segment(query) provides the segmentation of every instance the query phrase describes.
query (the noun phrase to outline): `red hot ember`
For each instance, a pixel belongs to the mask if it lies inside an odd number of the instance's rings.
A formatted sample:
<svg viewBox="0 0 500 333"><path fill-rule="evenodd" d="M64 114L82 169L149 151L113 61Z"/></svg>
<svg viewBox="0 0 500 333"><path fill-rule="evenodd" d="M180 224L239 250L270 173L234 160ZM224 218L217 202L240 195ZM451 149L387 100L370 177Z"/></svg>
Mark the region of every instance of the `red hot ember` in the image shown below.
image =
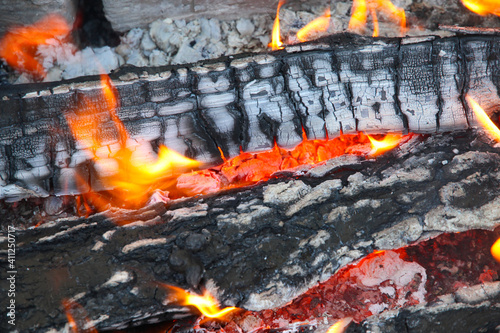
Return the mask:
<svg viewBox="0 0 500 333"><path fill-rule="evenodd" d="M499 281L500 263L494 260L488 250L499 235L499 229L495 231L475 230L458 233L446 233L426 241L400 249L387 251L376 251L355 263L340 270L329 279L312 288L282 308L265 310L258 312L239 312L228 316L228 321L222 323L206 322L198 328L206 332L223 332L232 333L251 332L256 330L293 329L299 331L301 327L317 326L319 324L332 324L341 319L351 317L354 321L359 323L368 317L386 310L404 308L414 305L436 300L439 296L456 292L461 289L488 282Z"/></svg>

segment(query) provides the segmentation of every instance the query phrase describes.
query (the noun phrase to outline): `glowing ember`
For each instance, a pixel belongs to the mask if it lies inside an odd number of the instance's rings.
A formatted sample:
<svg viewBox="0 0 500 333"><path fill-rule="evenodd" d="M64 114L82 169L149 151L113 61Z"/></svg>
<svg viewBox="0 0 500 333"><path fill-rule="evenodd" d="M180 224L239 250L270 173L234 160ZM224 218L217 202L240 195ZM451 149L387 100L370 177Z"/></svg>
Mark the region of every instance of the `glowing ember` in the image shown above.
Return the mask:
<svg viewBox="0 0 500 333"><path fill-rule="evenodd" d="M312 165L346 154L377 156L395 147L401 142L408 139L412 134L404 136L397 134L389 134L383 140L378 141L362 133L355 134L348 134L329 140L308 140L304 135L304 141L291 150L280 149L276 144L272 150L258 153L242 153L234 158L227 160L221 165L207 170L203 170L181 175L177 181L177 190L187 196L213 193L226 189L243 186L270 179L276 172L293 169L305 165Z"/></svg>
<svg viewBox="0 0 500 333"><path fill-rule="evenodd" d="M367 21L368 13L371 15L374 28L373 37L377 37L379 33L378 19L377 12L380 12L384 14L391 20L399 24L401 28L401 34L403 35L406 30L406 18L404 10L395 6L388 0L354 0L351 12L351 17L348 28L352 31L360 33L365 29Z"/></svg>
<svg viewBox="0 0 500 333"><path fill-rule="evenodd" d="M353 319L349 317L345 318L344 318L338 321L330 327L327 331L327 333L343 333L347 327L352 321Z"/></svg>
<svg viewBox="0 0 500 333"><path fill-rule="evenodd" d="M466 98L467 101L473 110L475 115L479 122L490 135L492 135L495 140L500 141L500 131L496 125L492 121L481 107L474 99L467 95Z"/></svg>
<svg viewBox="0 0 500 333"><path fill-rule="evenodd" d="M491 248L491 253L494 258L499 262L500 262L500 237L493 245Z"/></svg>
<svg viewBox="0 0 500 333"><path fill-rule="evenodd" d="M371 136L369 135L368 134L368 139L369 139L372 145L372 150L370 153L371 156L377 156L382 154L387 151L397 147L403 138L403 135L399 134L388 134L381 140L377 140Z"/></svg>
<svg viewBox="0 0 500 333"><path fill-rule="evenodd" d="M324 15L315 19L309 23L297 32L297 37L300 42L304 42L310 40L312 35L316 34L315 33L327 31L330 24L330 6L325 11Z"/></svg>
<svg viewBox="0 0 500 333"><path fill-rule="evenodd" d="M485 15L492 14L500 16L500 2L497 0L462 0L463 5L470 10L475 13L481 15Z"/></svg>
<svg viewBox="0 0 500 333"><path fill-rule="evenodd" d="M85 309L79 304L77 302L71 301L65 299L62 302L66 315L71 332L76 333L82 332L91 333L96 333L98 332L95 328L91 323L87 316Z"/></svg>
<svg viewBox="0 0 500 333"><path fill-rule="evenodd" d="M217 300L209 293L205 292L203 296L192 294L188 292L183 289L173 286L169 285L162 285L171 292L168 298L169 301L176 303L183 306L194 306L201 312L203 316L210 318L214 318L221 319L226 315L231 312L239 308L233 307L226 307L222 309L219 308Z"/></svg>
<svg viewBox="0 0 500 333"><path fill-rule="evenodd" d="M277 7L276 17L273 26L272 35L272 39L268 46L272 48L273 52L275 50L283 49L283 43L281 42L280 29L279 15L280 7L287 1L283 0L280 0Z"/></svg>
<svg viewBox="0 0 500 333"><path fill-rule="evenodd" d="M30 26L13 28L6 34L0 42L0 57L5 59L8 64L16 70L29 73L38 79L44 78L46 75L44 68L35 58L38 45L47 44L54 42L56 37L62 37L68 35L71 29L63 17L56 15L49 15Z"/></svg>

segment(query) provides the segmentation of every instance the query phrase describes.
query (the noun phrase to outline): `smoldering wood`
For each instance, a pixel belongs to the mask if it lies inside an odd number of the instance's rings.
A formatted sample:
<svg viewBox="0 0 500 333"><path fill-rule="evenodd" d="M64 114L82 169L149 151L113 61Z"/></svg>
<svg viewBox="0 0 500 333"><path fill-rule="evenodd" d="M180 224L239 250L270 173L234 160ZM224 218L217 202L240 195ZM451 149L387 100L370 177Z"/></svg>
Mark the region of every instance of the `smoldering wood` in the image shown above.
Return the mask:
<svg viewBox="0 0 500 333"><path fill-rule="evenodd" d="M464 99L466 94L472 95L490 115L499 108L499 36L417 37L375 39L343 34L312 43L290 46L278 52L224 58L185 66L154 68L130 68L111 74L121 97L120 116L133 139L149 142L155 149L161 143L185 155L199 160L209 165L222 162L218 146L227 158L237 155L241 150L254 152L272 148L275 140L282 148L290 148L302 141L302 128L310 139L321 139L358 131L370 133L403 132L430 133L459 130L475 126L475 119ZM82 193L74 182L77 164L90 163L88 151L74 141L64 116L78 107L83 97L98 100L101 87L97 77L86 77L64 82L6 87L0 94L0 197L13 200L25 197ZM102 152L113 152L118 141L106 110L95 116L108 119L93 135L103 143ZM89 174L90 184L97 175Z"/></svg>
<svg viewBox="0 0 500 333"><path fill-rule="evenodd" d="M17 328L24 332L62 329L68 323L60 302L64 299L74 300L84 308L97 329L101 330L189 316L188 310L165 302L168 292L161 284L168 284L196 290L203 288L211 290L224 305L234 305L251 310L279 307L320 281L326 280L338 269L376 249L394 249L445 232L496 228L500 215L500 157L490 141L469 131L452 134L416 137L394 151L375 160L366 160L353 156L340 157L308 171L301 171L302 176L286 173L275 179L247 188L149 206L137 211L118 210L79 219L66 218L32 229L16 232L17 297ZM125 226L118 226L110 221L110 216L117 222L134 222ZM3 298L0 303L3 308L7 299ZM7 292L4 281L1 292ZM7 241L4 236L1 246Z"/></svg>
<svg viewBox="0 0 500 333"><path fill-rule="evenodd" d="M500 324L500 287L499 282L495 282L462 289L453 294L445 295L433 304L418 305L399 311L394 311L371 317L359 324L352 324L345 330L349 333L374 332L385 332L389 333L404 332L408 333L415 332L468 332L495 332Z"/></svg>

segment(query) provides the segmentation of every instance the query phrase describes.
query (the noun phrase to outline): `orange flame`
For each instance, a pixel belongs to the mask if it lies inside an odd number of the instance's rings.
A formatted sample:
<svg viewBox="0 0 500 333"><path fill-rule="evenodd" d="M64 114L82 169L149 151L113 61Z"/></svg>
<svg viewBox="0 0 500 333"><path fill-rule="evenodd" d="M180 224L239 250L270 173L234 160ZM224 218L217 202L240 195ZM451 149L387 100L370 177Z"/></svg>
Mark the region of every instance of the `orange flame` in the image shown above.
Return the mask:
<svg viewBox="0 0 500 333"><path fill-rule="evenodd" d="M62 302L66 315L71 332L76 333L82 332L91 333L96 333L98 332L91 323L87 316L85 309L79 304L77 302L64 299Z"/></svg>
<svg viewBox="0 0 500 333"><path fill-rule="evenodd" d="M134 156L134 149L129 148L127 144L129 137L124 125L120 120L116 112L119 105L118 98L118 92L107 75L101 75L102 93L98 101L83 100L81 107L74 114L68 114L66 118L69 126L76 139L89 151L93 154L92 158L99 173L99 180L107 187L118 189L113 192L117 204L135 208L143 206L148 200L152 190L159 189L164 185L169 183L167 180L181 173L198 167L201 163L183 156L162 145L159 149L157 160L152 163L147 163ZM106 146L98 134L99 129L104 126L103 111L108 112L112 121L113 131L119 140L119 147L116 152L104 158L96 152ZM111 202L100 196L90 193L91 200L98 210L105 210Z"/></svg>
<svg viewBox="0 0 500 333"><path fill-rule="evenodd" d="M475 115L479 122L490 135L492 135L495 140L500 142L500 131L496 125L492 121L481 107L474 99L467 95L466 98L467 101L473 110Z"/></svg>
<svg viewBox="0 0 500 333"><path fill-rule="evenodd" d="M372 147L372 150L369 155L374 157L382 154L387 151L392 149L399 145L403 138L403 135L399 134L388 134L381 140L377 140L371 136L367 135L371 143Z"/></svg>
<svg viewBox="0 0 500 333"><path fill-rule="evenodd" d="M272 39L268 46L272 48L273 52L275 50L284 49L282 41L281 43L280 27L279 16L279 12L281 7L286 1L284 0L280 0L277 7L276 17L273 26L272 35Z"/></svg>
<svg viewBox="0 0 500 333"><path fill-rule="evenodd" d="M500 16L500 2L497 0L462 0L463 5L471 11L477 14L485 16L485 15L492 14Z"/></svg>
<svg viewBox="0 0 500 333"><path fill-rule="evenodd" d="M492 245L491 250L490 249L492 255L496 261L500 262L500 238Z"/></svg>
<svg viewBox="0 0 500 333"><path fill-rule="evenodd" d="M467 94L466 99L473 110L475 115L479 122L484 128L496 141L500 142L500 131L498 127L493 123L486 113L478 103L471 97ZM500 263L500 237L493 245L490 250L493 257Z"/></svg>
<svg viewBox="0 0 500 333"><path fill-rule="evenodd" d="M237 307L226 307L222 309L219 308L217 300L208 292L204 292L203 296L193 294L181 288L169 285L162 285L172 293L168 296L168 300L183 306L194 306L201 312L203 316L210 318L214 318L221 319L226 315L231 312L238 309Z"/></svg>
<svg viewBox="0 0 500 333"><path fill-rule="evenodd" d="M347 317L338 321L330 327L327 331L327 333L343 333L347 327L352 321L353 320L351 317Z"/></svg>
<svg viewBox="0 0 500 333"><path fill-rule="evenodd" d="M348 29L359 33L365 29L368 13L371 15L374 27L374 30L372 36L376 38L379 34L379 30L377 12L381 12L388 16L390 20L397 22L401 28L401 34L404 34L406 30L406 18L404 10L395 6L390 0L354 0L351 12L351 18L349 24Z"/></svg>
<svg viewBox="0 0 500 333"><path fill-rule="evenodd" d="M351 12L351 18L349 22L348 29L351 30L355 31L359 31L365 27L367 19L367 4L365 0L354 0Z"/></svg>
<svg viewBox="0 0 500 333"><path fill-rule="evenodd" d="M318 32L322 32L327 31L330 24L330 6L324 12L323 16L317 18L310 22L305 26L297 32L296 36L300 42L304 42L310 39L310 36Z"/></svg>
<svg viewBox="0 0 500 333"><path fill-rule="evenodd" d="M71 29L63 17L56 15L49 15L30 26L13 28L7 33L0 42L0 58L4 58L9 65L19 71L26 72L39 79L44 78L46 75L44 68L35 58L38 45L48 44L50 39L68 35Z"/></svg>

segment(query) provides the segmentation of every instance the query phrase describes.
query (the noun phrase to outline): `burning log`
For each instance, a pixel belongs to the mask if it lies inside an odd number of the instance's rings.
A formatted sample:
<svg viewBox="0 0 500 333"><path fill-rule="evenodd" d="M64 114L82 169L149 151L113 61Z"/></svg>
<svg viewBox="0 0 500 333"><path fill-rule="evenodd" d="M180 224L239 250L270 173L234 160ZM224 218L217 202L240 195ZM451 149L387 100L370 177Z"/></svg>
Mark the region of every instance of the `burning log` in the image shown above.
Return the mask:
<svg viewBox="0 0 500 333"><path fill-rule="evenodd" d="M445 232L455 232L473 229L494 229L498 222L500 159L496 150L482 137L467 131L443 135L416 136L393 152L371 161L347 155L298 174L288 173L249 188L235 189L216 194L156 204L136 211L112 210L115 221L124 220L134 223L118 226L100 213L85 219L63 219L45 224L37 228L16 232L17 314L16 328L22 331L62 330L67 322L62 300L76 302L85 309L91 323L99 330L117 328L164 319L187 318L193 315L185 309L167 302L169 293L164 284L196 289L203 287L217 294L222 303L256 311L282 306L318 282L329 278L336 270L376 249L393 249ZM414 311L428 311L417 307ZM2 330L8 327L2 322Z"/></svg>
<svg viewBox="0 0 500 333"><path fill-rule="evenodd" d="M405 132L430 133L467 129L476 122L464 100L466 94L472 95L491 115L498 107L498 36L459 36L450 38L422 37L383 39L374 40L352 35L340 35L317 42L288 47L281 52L227 58L188 66L156 68L132 68L112 75L122 100L118 115L133 139L149 142L155 147L163 144L187 156L211 165L222 162L221 150L226 159L240 154L240 146L246 153L272 149L275 141L282 148L291 148L301 142L303 129L309 139L321 139L359 131L370 133ZM0 198L16 198L80 193L74 182L77 167L83 166L89 185L96 182L87 151L72 138L64 115L80 106L82 100L93 100L100 94L101 86L95 77L58 83L9 87L2 90L0 124ZM104 110L94 116L103 120L102 125L91 134L102 143L100 154L114 153L118 138L108 113Z"/></svg>

